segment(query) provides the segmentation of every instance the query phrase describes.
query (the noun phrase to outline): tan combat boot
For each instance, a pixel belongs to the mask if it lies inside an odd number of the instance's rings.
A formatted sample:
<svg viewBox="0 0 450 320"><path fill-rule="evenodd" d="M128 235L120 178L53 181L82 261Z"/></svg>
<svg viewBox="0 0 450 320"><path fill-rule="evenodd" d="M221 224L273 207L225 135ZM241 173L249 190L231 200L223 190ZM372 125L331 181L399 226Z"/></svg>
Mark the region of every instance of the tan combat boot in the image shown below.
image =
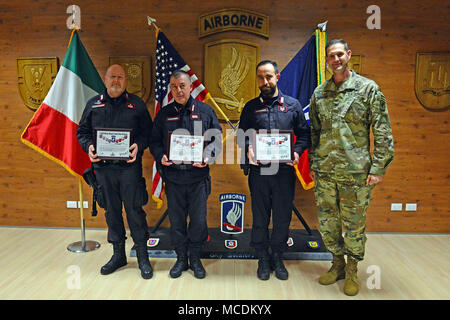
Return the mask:
<svg viewBox="0 0 450 320"><path fill-rule="evenodd" d="M345 277L344 292L346 295L353 296L357 294L358 294L360 286L359 287L359 282L357 276L357 264L358 262L349 256L348 256L347 260L347 264L345 268Z"/></svg>
<svg viewBox="0 0 450 320"><path fill-rule="evenodd" d="M319 279L319 283L323 285L329 285L334 283L338 280L344 279L345 277L345 268L346 264L345 262L344 255L333 255L333 257L332 266L328 272L322 275Z"/></svg>

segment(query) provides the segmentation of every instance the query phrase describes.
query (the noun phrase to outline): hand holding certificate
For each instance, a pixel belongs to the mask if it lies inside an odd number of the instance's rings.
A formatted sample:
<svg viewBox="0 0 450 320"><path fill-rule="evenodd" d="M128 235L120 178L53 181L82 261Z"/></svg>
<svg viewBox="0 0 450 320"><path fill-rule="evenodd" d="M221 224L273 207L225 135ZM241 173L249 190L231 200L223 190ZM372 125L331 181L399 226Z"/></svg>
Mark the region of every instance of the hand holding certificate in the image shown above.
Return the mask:
<svg viewBox="0 0 450 320"><path fill-rule="evenodd" d="M260 130L255 133L253 141L253 146L252 150L256 163L261 164L259 163L265 164L273 162L286 163L290 163L296 159L293 149L294 142L293 141L293 132L285 130Z"/></svg>
<svg viewBox="0 0 450 320"><path fill-rule="evenodd" d="M123 160L130 161L130 148L132 144L132 129L117 129L97 128L94 130L95 136L94 135L95 143L95 150L98 159L105 160ZM135 154L136 147L132 150Z"/></svg>
<svg viewBox="0 0 450 320"><path fill-rule="evenodd" d="M168 160L176 164L203 164L204 160L203 158L204 140L203 136L183 134L176 134L172 132L169 133L168 150Z"/></svg>

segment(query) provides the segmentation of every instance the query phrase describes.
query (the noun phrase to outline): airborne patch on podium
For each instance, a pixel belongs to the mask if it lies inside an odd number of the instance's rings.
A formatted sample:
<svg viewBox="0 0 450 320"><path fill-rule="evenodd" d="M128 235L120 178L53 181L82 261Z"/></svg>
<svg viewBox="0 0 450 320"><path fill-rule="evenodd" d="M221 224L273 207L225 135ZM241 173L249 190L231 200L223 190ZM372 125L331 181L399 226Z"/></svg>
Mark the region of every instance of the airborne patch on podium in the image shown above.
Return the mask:
<svg viewBox="0 0 450 320"><path fill-rule="evenodd" d="M221 203L221 232L228 234L238 234L243 232L244 210L244 204L246 201L246 194L230 193L224 193L226 194L221 194L219 198Z"/></svg>
<svg viewBox="0 0 450 320"><path fill-rule="evenodd" d="M290 247L294 245L294 242L292 237L289 237L287 241L287 245Z"/></svg>
<svg viewBox="0 0 450 320"><path fill-rule="evenodd" d="M318 242L316 241L307 241L307 246L310 248L315 250L320 248L320 246Z"/></svg>
<svg viewBox="0 0 450 320"><path fill-rule="evenodd" d="M238 241L236 240L231 240L227 239L226 241L225 239L225 247L229 249L233 249L237 248L238 244Z"/></svg>
<svg viewBox="0 0 450 320"><path fill-rule="evenodd" d="M155 247L159 244L159 240L161 239L158 238L149 238L147 242L147 246L150 247Z"/></svg>

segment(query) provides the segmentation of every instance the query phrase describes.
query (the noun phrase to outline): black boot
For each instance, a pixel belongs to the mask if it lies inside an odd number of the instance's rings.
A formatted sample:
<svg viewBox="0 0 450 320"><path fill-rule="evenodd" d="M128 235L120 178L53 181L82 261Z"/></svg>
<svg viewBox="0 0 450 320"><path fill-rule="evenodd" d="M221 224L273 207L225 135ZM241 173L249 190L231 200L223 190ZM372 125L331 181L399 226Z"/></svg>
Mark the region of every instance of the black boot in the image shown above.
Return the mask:
<svg viewBox="0 0 450 320"><path fill-rule="evenodd" d="M189 255L189 259L190 269L194 271L194 276L199 279L201 279L205 278L206 274L206 272L201 262L200 257L200 251L198 250L193 250L195 251L190 251Z"/></svg>
<svg viewBox="0 0 450 320"><path fill-rule="evenodd" d="M259 260L258 261L257 277L261 280L268 280L270 277L271 269L270 260L270 256L267 250L268 249L258 249L256 253Z"/></svg>
<svg viewBox="0 0 450 320"><path fill-rule="evenodd" d="M148 254L146 242L142 244L136 244L136 251L139 269L140 269L142 278L147 279L148 279L152 278L153 274L153 270L150 264Z"/></svg>
<svg viewBox="0 0 450 320"><path fill-rule="evenodd" d="M112 273L117 270L117 269L126 265L127 263L125 251L125 241L121 242L116 242L112 243L113 247L113 255L109 261L108 263L107 263L103 266L102 267L100 271L102 275L107 275Z"/></svg>
<svg viewBox="0 0 450 320"><path fill-rule="evenodd" d="M188 259L187 252L184 250L176 250L177 255L177 259L176 262L172 268L171 268L169 273L172 278L177 278L181 276L182 272L188 270L189 266L188 263Z"/></svg>
<svg viewBox="0 0 450 320"><path fill-rule="evenodd" d="M275 274L276 277L281 280L287 280L288 278L288 272L283 263L280 252L273 252L272 255L272 269L274 270Z"/></svg>

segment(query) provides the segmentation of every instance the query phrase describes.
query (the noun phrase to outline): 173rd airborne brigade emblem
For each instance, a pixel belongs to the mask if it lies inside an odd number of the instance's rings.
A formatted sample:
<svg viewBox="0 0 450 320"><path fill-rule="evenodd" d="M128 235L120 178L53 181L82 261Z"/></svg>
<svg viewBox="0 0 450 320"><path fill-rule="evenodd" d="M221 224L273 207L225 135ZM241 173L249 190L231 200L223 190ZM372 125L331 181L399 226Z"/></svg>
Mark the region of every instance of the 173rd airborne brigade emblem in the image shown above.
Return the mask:
<svg viewBox="0 0 450 320"><path fill-rule="evenodd" d="M220 195L219 199L221 203L221 232L228 234L239 234L243 232L244 214L244 204L246 201L246 195L237 193L226 193ZM227 239L225 242L225 246L230 249L235 249L237 246L237 240L233 239L231 240Z"/></svg>
<svg viewBox="0 0 450 320"><path fill-rule="evenodd" d="M29 108L34 111L38 109L42 103L51 87L58 71L58 59L56 58L18 58L17 61L18 83L19 91L21 97L25 105Z"/></svg>
<svg viewBox="0 0 450 320"><path fill-rule="evenodd" d="M215 101L224 113L230 119L225 119L219 112L217 115L220 120L239 120L245 102L253 98L258 95L258 91L255 70L260 58L259 46L253 43L235 39L226 39L205 44L205 84Z"/></svg>

